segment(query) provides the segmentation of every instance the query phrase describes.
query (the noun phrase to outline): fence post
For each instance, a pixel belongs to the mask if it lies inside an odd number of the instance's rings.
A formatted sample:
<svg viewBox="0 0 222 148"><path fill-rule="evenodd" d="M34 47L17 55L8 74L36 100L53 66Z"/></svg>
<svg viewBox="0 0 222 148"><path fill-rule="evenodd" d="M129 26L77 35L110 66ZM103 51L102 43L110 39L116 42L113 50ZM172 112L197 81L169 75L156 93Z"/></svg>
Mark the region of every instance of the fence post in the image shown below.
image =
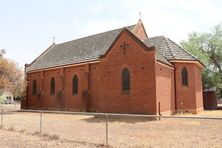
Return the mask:
<svg viewBox="0 0 222 148"><path fill-rule="evenodd" d="M106 113L106 146L108 146L108 115Z"/></svg>
<svg viewBox="0 0 222 148"><path fill-rule="evenodd" d="M42 111L40 111L40 137L42 137Z"/></svg>
<svg viewBox="0 0 222 148"><path fill-rule="evenodd" d="M1 127L3 127L3 116L4 110L2 108L1 113Z"/></svg>

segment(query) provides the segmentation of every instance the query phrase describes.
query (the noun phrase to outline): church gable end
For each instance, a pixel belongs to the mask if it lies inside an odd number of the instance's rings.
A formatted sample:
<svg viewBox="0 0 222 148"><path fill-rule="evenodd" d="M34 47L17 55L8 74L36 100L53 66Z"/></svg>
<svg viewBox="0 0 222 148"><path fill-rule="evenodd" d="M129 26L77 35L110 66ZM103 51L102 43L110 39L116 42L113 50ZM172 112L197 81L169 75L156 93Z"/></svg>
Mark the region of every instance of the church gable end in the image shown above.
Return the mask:
<svg viewBox="0 0 222 148"><path fill-rule="evenodd" d="M148 38L148 35L147 34L144 26L141 19L140 19L134 28L133 27L132 33L136 35L139 39L143 41L144 40Z"/></svg>
<svg viewBox="0 0 222 148"><path fill-rule="evenodd" d="M122 53L125 54L126 54L128 49L133 47L130 47L129 42L133 42L132 41L137 44L139 44L137 45L141 47L140 48L136 48L133 50L137 50L140 49L144 51L153 51L155 50L154 46L148 46L137 37L134 33L130 31L126 28L123 28L122 30L116 38L110 47L105 53L106 54L99 56L102 58L106 57L109 54L110 50L111 50L118 47L118 49L119 47L121 51L122 49ZM127 38L123 39L122 43L120 40L121 43L118 43L118 41L127 36L128 36ZM125 40L130 40L127 42L123 40Z"/></svg>
<svg viewBox="0 0 222 148"><path fill-rule="evenodd" d="M128 29L123 29L122 31L116 39L111 47L101 59L99 64L100 70L100 90L99 88L100 96L100 107L101 112L114 112L137 113L156 113L155 94L156 96L155 87L155 64L156 60L154 47L148 47L132 33ZM130 90L127 91L123 90L122 71L123 73L124 69L127 69L130 77L129 78Z"/></svg>

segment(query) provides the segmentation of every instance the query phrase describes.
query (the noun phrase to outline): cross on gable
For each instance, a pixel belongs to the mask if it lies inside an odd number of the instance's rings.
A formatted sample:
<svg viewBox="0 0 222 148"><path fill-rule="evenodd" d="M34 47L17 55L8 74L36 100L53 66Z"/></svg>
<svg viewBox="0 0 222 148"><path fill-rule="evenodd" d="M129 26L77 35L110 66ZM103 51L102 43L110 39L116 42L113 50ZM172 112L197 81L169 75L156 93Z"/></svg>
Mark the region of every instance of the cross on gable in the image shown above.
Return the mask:
<svg viewBox="0 0 222 148"><path fill-rule="evenodd" d="M126 50L128 46L129 48L129 46L130 45L125 42L124 42L119 46L123 49L123 53L126 54Z"/></svg>
<svg viewBox="0 0 222 148"><path fill-rule="evenodd" d="M125 49L130 45L125 42L123 42L122 45L119 46L123 49Z"/></svg>

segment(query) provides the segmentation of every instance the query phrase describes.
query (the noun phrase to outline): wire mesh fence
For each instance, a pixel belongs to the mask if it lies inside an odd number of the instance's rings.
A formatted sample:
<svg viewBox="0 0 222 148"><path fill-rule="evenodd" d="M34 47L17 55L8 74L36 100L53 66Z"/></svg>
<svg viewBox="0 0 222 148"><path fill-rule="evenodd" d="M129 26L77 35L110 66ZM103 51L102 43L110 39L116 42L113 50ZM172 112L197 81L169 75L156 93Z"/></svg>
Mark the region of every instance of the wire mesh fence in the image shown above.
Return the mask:
<svg viewBox="0 0 222 148"><path fill-rule="evenodd" d="M58 140L73 143L87 144L90 147L101 147L105 146L116 147L222 147L222 118L197 117L171 116L142 115L122 114L91 113L75 112L44 111L32 110L18 110L6 109L1 111L1 128L6 130L25 133L32 136L41 137L42 141L46 138L49 140Z"/></svg>

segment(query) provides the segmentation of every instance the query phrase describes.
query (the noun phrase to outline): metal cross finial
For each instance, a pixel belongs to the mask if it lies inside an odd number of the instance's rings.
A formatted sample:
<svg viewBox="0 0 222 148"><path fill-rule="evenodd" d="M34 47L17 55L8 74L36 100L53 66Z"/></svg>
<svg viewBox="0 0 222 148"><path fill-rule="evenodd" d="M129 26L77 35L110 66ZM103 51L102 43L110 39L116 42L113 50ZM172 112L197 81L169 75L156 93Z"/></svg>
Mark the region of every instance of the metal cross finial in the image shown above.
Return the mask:
<svg viewBox="0 0 222 148"><path fill-rule="evenodd" d="M140 10L139 12L139 17L140 21L142 17L142 14Z"/></svg>
<svg viewBox="0 0 222 148"><path fill-rule="evenodd" d="M0 49L0 59L4 57L2 56L6 53L5 49Z"/></svg>
<svg viewBox="0 0 222 148"><path fill-rule="evenodd" d="M53 38L53 43L55 43L55 36L53 36L53 37L52 40Z"/></svg>

